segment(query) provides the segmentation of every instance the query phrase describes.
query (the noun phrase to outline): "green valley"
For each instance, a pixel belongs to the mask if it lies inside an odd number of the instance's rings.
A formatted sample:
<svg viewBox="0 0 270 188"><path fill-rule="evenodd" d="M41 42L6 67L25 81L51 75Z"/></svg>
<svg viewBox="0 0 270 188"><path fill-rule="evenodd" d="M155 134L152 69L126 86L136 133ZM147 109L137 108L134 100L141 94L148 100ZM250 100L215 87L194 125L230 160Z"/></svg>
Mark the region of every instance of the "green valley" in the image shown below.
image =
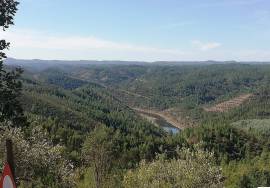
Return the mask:
<svg viewBox="0 0 270 188"><path fill-rule="evenodd" d="M225 170L219 173L224 179L219 181L224 185L237 186L240 181L251 181L252 185L259 185L249 173L270 172L268 168L261 169L259 164L251 169L246 169L251 161L269 154L268 124L269 112L269 85L270 65L229 64L209 65L185 65L163 66L153 64L137 65L71 65L51 67L40 71L30 67L26 67L22 79L23 87L22 104L29 122L29 126L23 130L26 135L33 135L32 131L38 127L44 134L48 135L53 145L59 145L63 146L62 157L74 165L72 175L81 177L72 182L83 187L88 187L90 182L102 183L105 188L108 183L117 187L125 185L120 182L127 178L124 172L136 169L140 161L154 162L157 155L163 155L164 159L168 161L181 158L178 149L187 147L195 151L213 152L214 164ZM97 153L102 158L91 158L89 164L84 156L85 147L91 148L91 145L86 145L90 138L92 143L100 143L96 147L101 153ZM40 186L60 185L53 179L48 180L49 171L48 174L39 176ZM240 102L224 111L204 110L219 104L230 104L234 102ZM230 173L229 168L238 168L240 174L237 180ZM97 182L95 172L103 172L101 179ZM249 100L242 100L241 95L250 96ZM93 166L96 161L100 165L106 161L107 165ZM110 149L103 150L107 143ZM96 137L98 133L104 136ZM88 153L89 157L94 153ZM109 159L105 158L110 155ZM34 173L36 169L32 169Z"/></svg>

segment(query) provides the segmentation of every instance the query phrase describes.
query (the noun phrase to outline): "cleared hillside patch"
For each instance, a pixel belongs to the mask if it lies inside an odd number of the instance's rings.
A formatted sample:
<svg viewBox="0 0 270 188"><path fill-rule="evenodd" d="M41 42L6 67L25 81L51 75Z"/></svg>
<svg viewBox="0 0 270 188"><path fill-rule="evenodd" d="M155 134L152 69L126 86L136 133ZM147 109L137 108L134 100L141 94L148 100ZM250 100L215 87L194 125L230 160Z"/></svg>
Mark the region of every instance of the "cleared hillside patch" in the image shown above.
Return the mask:
<svg viewBox="0 0 270 188"><path fill-rule="evenodd" d="M205 107L204 110L208 112L226 112L230 110L239 106L245 102L249 100L253 97L253 94L244 94L230 100L219 103L211 107Z"/></svg>
<svg viewBox="0 0 270 188"><path fill-rule="evenodd" d="M179 128L177 129L182 129L194 126L195 125L193 122L186 120L188 119L180 116L180 113L173 109L169 109L162 111L151 110L138 108L132 108L136 111L141 114L148 114L152 116L157 118L159 117L163 119L173 126ZM153 121L153 119L150 120ZM148 117L147 119L149 120Z"/></svg>

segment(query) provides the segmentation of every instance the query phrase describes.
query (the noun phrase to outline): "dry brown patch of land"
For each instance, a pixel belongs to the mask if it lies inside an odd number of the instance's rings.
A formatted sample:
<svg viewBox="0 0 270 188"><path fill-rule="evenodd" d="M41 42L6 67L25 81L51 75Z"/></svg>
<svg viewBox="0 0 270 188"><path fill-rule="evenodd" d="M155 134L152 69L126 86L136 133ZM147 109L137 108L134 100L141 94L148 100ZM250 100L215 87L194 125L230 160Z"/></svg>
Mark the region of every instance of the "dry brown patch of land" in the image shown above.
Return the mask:
<svg viewBox="0 0 270 188"><path fill-rule="evenodd" d="M249 100L253 97L253 94L244 94L242 95L241 95L230 100L222 102L211 107L205 107L204 110L208 112L226 112L230 110L239 106L245 102Z"/></svg>
<svg viewBox="0 0 270 188"><path fill-rule="evenodd" d="M188 128L189 127L194 126L194 123L187 121L187 118L184 118L180 116L179 112L178 112L174 109L169 109L162 111L151 110L138 108L132 108L139 113L148 114L150 114L154 116L158 116L162 118L167 121L167 122L175 127L179 128L180 129Z"/></svg>

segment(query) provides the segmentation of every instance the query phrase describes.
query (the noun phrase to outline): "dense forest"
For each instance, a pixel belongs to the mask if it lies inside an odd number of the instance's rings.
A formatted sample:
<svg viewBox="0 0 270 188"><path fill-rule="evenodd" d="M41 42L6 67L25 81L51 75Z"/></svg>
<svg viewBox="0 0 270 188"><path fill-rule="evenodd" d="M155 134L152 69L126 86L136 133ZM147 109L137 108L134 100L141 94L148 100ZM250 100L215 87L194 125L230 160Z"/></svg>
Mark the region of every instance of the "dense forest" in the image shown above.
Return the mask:
<svg viewBox="0 0 270 188"><path fill-rule="evenodd" d="M233 62L197 64L183 64L159 62L149 64L141 62L100 62L89 64L80 61L65 63L58 61L20 60L8 59L3 50L10 48L8 42L0 40L0 170L1 172L7 159L5 143L7 139L12 140L15 164L12 170L17 184L20 188L39 187L66 188L72 187L87 188L126 187L159 188L232 187L248 188L270 185L270 74L270 64L244 64ZM17 1L0 1L0 28L6 30L13 24L13 17L17 10Z"/></svg>
<svg viewBox="0 0 270 188"><path fill-rule="evenodd" d="M31 147L43 147L41 142L46 142L48 148L59 148L53 169L47 163L48 168L41 168L45 164L33 163L42 160L42 156L31 156L24 160L33 165L29 172L34 175L30 181L24 180L23 173L18 167L18 177L22 175L20 183L21 187L37 186L44 187L68 187L72 185L79 187L152 187L195 187L199 185L203 187L252 187L269 185L270 181L269 154L269 119L270 114L269 101L269 65L228 64L212 65L193 65L163 66L152 64L148 65L70 65L64 68L57 66L38 71L29 67L25 67L21 80L23 87L21 101L29 125L20 129L15 128L22 140ZM135 110L135 108L145 109L160 112L172 109L169 113L185 120L188 125L177 133L173 133L163 128L162 124L154 124ZM204 109L244 94L252 94L251 98L224 112L211 112ZM50 154L45 150L42 154L50 163ZM68 170L64 176L55 168ZM62 165L57 165L57 160L64 161ZM190 171L194 166L201 170ZM12 70L13 65L6 68ZM5 130L8 135L11 130ZM205 180L206 173L209 178ZM166 174L168 170L170 175Z"/></svg>

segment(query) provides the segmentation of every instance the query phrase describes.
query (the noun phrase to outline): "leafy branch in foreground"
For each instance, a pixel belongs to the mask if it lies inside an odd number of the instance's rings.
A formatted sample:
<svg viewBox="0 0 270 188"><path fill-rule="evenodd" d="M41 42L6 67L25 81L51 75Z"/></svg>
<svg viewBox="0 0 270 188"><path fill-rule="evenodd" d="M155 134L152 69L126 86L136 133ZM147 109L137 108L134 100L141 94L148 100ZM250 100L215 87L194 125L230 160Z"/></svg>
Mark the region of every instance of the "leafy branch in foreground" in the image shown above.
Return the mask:
<svg viewBox="0 0 270 188"><path fill-rule="evenodd" d="M14 69L16 70L9 71L5 68L3 64L3 60L7 57L3 50L9 49L10 43L4 40L5 39L0 39L0 122L4 122L6 125L17 126L23 126L27 124L26 118L24 117L23 110L20 103L19 99L21 95L22 85L21 81L19 79L23 71L19 68ZM14 24L13 21L14 16L17 10L18 2L13 0L0 0L0 27L5 31L9 26Z"/></svg>
<svg viewBox="0 0 270 188"><path fill-rule="evenodd" d="M201 150L193 151L189 149L184 148L179 151L179 158L168 160L164 159L161 155L156 161L149 163L144 162L146 161L141 162L138 168L134 170L128 171L124 178L124 187L131 188L135 187L148 188L153 188L158 187L162 188L175 187L183 188L188 187L203 187L207 188L212 187L223 187L223 178L221 173L221 169L213 164L214 158L213 153L206 152Z"/></svg>

